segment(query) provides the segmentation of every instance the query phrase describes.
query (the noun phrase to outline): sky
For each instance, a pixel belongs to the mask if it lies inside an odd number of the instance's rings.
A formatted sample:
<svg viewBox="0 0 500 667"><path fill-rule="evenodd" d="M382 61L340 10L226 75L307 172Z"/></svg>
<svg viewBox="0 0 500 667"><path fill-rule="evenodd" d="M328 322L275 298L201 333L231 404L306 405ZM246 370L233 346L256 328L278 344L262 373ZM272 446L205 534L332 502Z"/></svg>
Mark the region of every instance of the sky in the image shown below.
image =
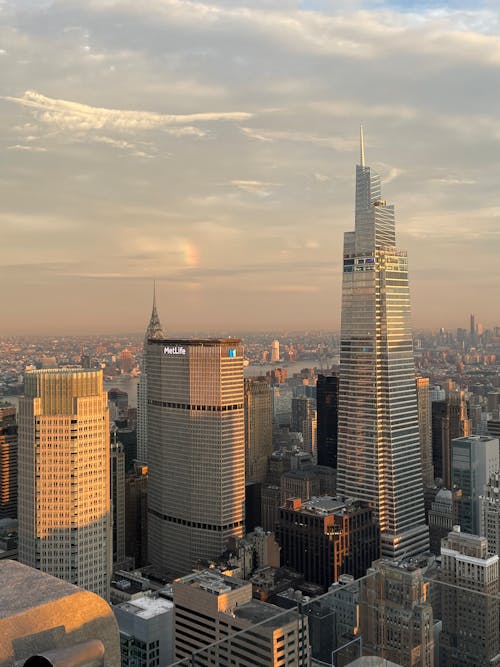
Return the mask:
<svg viewBox="0 0 500 667"><path fill-rule="evenodd" d="M470 312L487 326L500 324L500 184L500 14L497 2L287 0L0 0L0 279L1 283L0 335L133 332L146 329L155 278L159 314L166 332L337 329L340 321L342 233L353 228L354 181L360 123L364 125L366 162L382 175L384 197L396 206L398 246L408 249L414 328L467 327Z"/></svg>

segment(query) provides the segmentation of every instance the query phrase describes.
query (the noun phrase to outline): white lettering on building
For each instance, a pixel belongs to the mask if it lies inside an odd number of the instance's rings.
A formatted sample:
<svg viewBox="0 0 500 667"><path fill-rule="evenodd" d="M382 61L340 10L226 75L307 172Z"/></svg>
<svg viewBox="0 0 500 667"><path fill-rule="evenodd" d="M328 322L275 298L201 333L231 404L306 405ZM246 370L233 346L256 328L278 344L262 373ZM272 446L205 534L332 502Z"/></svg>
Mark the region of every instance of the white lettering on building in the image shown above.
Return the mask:
<svg viewBox="0 0 500 667"><path fill-rule="evenodd" d="M174 355L184 355L186 354L186 350L184 347L180 346L164 346L163 354Z"/></svg>

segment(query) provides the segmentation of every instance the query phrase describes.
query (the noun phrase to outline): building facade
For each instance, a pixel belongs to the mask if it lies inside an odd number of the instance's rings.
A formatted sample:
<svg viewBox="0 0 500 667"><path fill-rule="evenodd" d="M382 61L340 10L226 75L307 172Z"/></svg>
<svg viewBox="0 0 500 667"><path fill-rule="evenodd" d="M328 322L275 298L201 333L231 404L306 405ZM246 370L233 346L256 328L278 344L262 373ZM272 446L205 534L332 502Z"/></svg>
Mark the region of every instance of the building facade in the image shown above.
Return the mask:
<svg viewBox="0 0 500 667"><path fill-rule="evenodd" d="M440 638L440 667L474 667L500 664L499 645L499 619L498 596L499 574L498 555L489 554L488 544L485 537L461 533L459 529L449 533L448 537L442 541L441 554L442 559L441 578L442 632Z"/></svg>
<svg viewBox="0 0 500 667"><path fill-rule="evenodd" d="M420 447L423 481L424 487L432 487L434 484L434 471L432 459L432 442L430 384L429 378L421 377L416 377L417 403L419 427Z"/></svg>
<svg viewBox="0 0 500 667"><path fill-rule="evenodd" d="M267 473L268 463L268 457L272 455L273 447L273 420L272 392L268 383L259 379L247 379L244 384L245 392L245 473L246 481L264 482Z"/></svg>
<svg viewBox="0 0 500 667"><path fill-rule="evenodd" d="M451 488L451 443L453 439L471 435L471 423L467 416L467 406L464 392L450 387L444 399L432 401L431 413L433 462L435 477L441 479L446 488Z"/></svg>
<svg viewBox="0 0 500 667"><path fill-rule="evenodd" d="M317 381L316 402L317 400L317 459L318 465L328 466L337 469L338 422L338 395L339 383L337 375L325 375L319 374Z"/></svg>
<svg viewBox="0 0 500 667"><path fill-rule="evenodd" d="M172 602L153 594L147 594L114 606L113 610L118 623L120 634L121 662L122 667L163 667L172 663L174 658L173 643L173 632L174 606Z"/></svg>
<svg viewBox="0 0 500 667"><path fill-rule="evenodd" d="M486 537L488 544L489 553L500 555L500 472L497 471L490 474L488 482L485 487L484 494L479 497L479 535Z"/></svg>
<svg viewBox="0 0 500 667"><path fill-rule="evenodd" d="M13 519L17 517L18 471L18 446L17 429L16 410L15 406L5 403L0 403L0 519L11 518Z"/></svg>
<svg viewBox="0 0 500 667"><path fill-rule="evenodd" d="M192 663L200 667L215 665L222 667L237 665L241 667L267 666L280 667L301 667L309 664L309 643L307 618L301 618L294 610L287 613L275 605L252 599L252 584L244 581L209 570L192 574L174 581L173 590L175 609L175 656L177 660L190 659ZM241 633L230 639L235 633Z"/></svg>
<svg viewBox="0 0 500 667"><path fill-rule="evenodd" d="M483 496L491 474L496 473L499 469L499 443L498 439L485 436L474 435L461 438L457 438L452 441L451 458L451 470L452 484L457 488L461 489L462 493L459 505L459 524L464 532L478 535L480 531L480 517L479 498Z"/></svg>
<svg viewBox="0 0 500 667"><path fill-rule="evenodd" d="M277 539L281 547L281 561L283 565L302 573L307 581L322 586L325 590L343 574L349 574L357 578L363 576L373 561L380 557L380 532L371 508L360 502L347 502L327 496L322 496L302 502L300 498L289 499L280 511L277 533Z"/></svg>
<svg viewBox="0 0 500 667"><path fill-rule="evenodd" d="M151 316L146 330L143 349L143 356L141 364L141 373L137 387L137 457L140 463L147 464L147 459L147 378L145 358L147 347L147 342L149 339L160 340L166 337L161 325L157 310L156 301L156 291L154 288L153 297L153 302Z"/></svg>
<svg viewBox="0 0 500 667"><path fill-rule="evenodd" d="M103 389L102 371L92 371L79 369L53 369L27 372L25 378L25 396L19 400L19 561L96 593L108 599L111 573L112 543L110 492L110 437L107 393Z"/></svg>
<svg viewBox="0 0 500 667"><path fill-rule="evenodd" d="M429 600L429 584L425 580L425 569L415 564L404 563L398 564L385 560L380 560L374 563L367 576L361 581L360 606L361 635L363 639L363 654L376 656L400 665L408 667L434 667L434 641L433 610Z"/></svg>
<svg viewBox="0 0 500 667"><path fill-rule="evenodd" d="M374 507L382 531L382 554L391 558L419 553L428 549L428 530L425 524L421 460L410 310L407 252L396 247L394 207L382 199L380 177L365 164L363 140L361 135L361 160L356 169L356 191L355 232L345 232L344 241L339 392L338 447L338 491L342 496L359 498Z"/></svg>
<svg viewBox="0 0 500 667"><path fill-rule="evenodd" d="M148 526L149 558L156 568L177 575L188 573L197 560L212 560L224 551L229 536L241 537L244 531L245 463L243 348L238 339L180 340L164 340L148 339L146 355L149 478L148 483Z"/></svg>
<svg viewBox="0 0 500 667"><path fill-rule="evenodd" d="M147 550L148 541L147 537L148 533L147 529L148 525L147 503L148 493L148 470L147 466L136 463L133 471L126 477L125 486L125 548L126 556L134 559L135 567L139 568L146 565L148 561Z"/></svg>

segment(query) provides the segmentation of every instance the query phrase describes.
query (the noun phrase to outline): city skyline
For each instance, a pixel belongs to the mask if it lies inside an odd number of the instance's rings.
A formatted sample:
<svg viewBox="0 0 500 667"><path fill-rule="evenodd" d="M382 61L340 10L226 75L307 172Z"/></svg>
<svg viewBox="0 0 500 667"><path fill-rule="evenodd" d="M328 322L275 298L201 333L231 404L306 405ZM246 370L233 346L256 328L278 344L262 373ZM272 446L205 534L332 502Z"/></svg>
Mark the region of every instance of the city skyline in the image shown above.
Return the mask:
<svg viewBox="0 0 500 667"><path fill-rule="evenodd" d="M492 324L489 305L498 301L500 277L495 257L500 199L497 189L498 135L493 110L498 103L496 76L500 47L498 14L486 3L316 2L166 0L142 5L140 11L128 2L74 2L7 2L2 5L1 58L4 66L1 140L6 157L0 184L2 194L0 276L8 287L3 305L2 335L142 331L147 315L152 281L158 279L158 310L169 314L167 326L179 331L281 329L339 329L341 231L349 225L354 195L350 170L357 151L357 126L363 121L372 163L384 180L387 197L398 202L401 245L411 253L413 323L416 328L457 327L473 311L486 326Z"/></svg>

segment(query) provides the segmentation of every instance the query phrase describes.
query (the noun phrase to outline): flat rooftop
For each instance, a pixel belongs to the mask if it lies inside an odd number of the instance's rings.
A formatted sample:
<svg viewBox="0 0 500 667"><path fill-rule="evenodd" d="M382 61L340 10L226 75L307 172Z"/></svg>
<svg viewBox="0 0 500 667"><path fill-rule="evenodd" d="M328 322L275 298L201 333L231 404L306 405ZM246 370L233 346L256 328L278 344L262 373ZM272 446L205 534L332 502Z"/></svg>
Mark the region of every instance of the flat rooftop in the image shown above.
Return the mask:
<svg viewBox="0 0 500 667"><path fill-rule="evenodd" d="M323 496L313 497L305 501L303 501L298 511L310 513L314 515L327 515L337 513L343 513L346 509L346 502L345 502L334 497L325 495Z"/></svg>
<svg viewBox="0 0 500 667"><path fill-rule="evenodd" d="M297 615L296 611L290 611L269 603L257 600L254 600L237 606L232 610L236 618L244 619L253 624L262 624L262 627L279 628L293 620L297 620Z"/></svg>
<svg viewBox="0 0 500 667"><path fill-rule="evenodd" d="M211 570L206 570L190 574L175 581L204 590L215 595L221 595L245 586L251 585L247 581L224 575L218 572Z"/></svg>
<svg viewBox="0 0 500 667"><path fill-rule="evenodd" d="M121 603L116 607L128 613L143 619L149 619L163 614L173 610L174 605L172 602L161 597L156 597L144 596L133 600L133 601Z"/></svg>

